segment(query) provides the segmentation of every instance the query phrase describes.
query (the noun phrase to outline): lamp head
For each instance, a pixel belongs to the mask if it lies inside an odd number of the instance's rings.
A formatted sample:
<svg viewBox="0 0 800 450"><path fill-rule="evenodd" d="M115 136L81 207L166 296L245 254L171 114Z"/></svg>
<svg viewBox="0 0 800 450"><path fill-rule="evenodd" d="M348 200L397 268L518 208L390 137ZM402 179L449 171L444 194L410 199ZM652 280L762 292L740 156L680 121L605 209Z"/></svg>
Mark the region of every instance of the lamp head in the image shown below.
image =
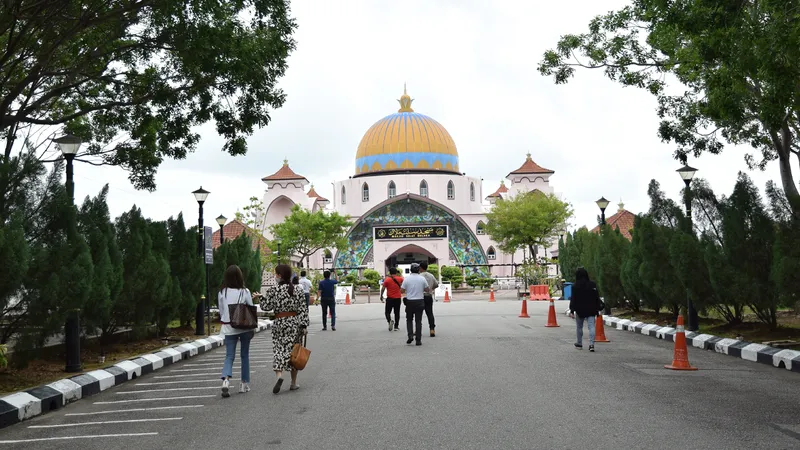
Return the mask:
<svg viewBox="0 0 800 450"><path fill-rule="evenodd" d="M225 216L221 215L216 218L216 221L220 227L224 226L227 220L227 219Z"/></svg>
<svg viewBox="0 0 800 450"><path fill-rule="evenodd" d="M687 165L685 166L677 170L682 179L687 183L691 182L697 171L698 170Z"/></svg>
<svg viewBox="0 0 800 450"><path fill-rule="evenodd" d="M197 190L192 192L197 202L202 205L206 200L210 192L205 190L201 187Z"/></svg>
<svg viewBox="0 0 800 450"><path fill-rule="evenodd" d="M596 201L597 206L602 210L604 211L606 209L610 202L606 199L603 197L602 197Z"/></svg>
<svg viewBox="0 0 800 450"><path fill-rule="evenodd" d="M81 138L71 135L65 135L60 137L53 140L59 147L63 155L73 155L77 154L79 148L82 142Z"/></svg>

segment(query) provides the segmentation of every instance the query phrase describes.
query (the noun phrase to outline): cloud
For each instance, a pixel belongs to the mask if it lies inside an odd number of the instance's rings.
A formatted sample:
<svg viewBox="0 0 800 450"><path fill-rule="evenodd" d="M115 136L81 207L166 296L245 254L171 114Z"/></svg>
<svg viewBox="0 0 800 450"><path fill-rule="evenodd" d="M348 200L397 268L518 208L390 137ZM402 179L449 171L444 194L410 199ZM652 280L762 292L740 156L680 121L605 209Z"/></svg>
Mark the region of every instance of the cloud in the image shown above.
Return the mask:
<svg viewBox="0 0 800 450"><path fill-rule="evenodd" d="M598 72L581 71L569 84L558 86L535 69L545 49L553 48L561 34L585 31L590 18L629 3L622 0L587 0L564 2L507 2L414 0L397 2L307 0L292 2L293 13L298 22L297 51L290 57L288 75L280 82L288 97L285 106L272 114L272 124L252 135L247 156L234 158L221 152L223 141L210 124L200 128L203 138L196 153L181 161L167 161L159 172L157 193L135 192L120 169L76 166L76 197L96 193L105 182L111 183L110 204L115 216L137 203L149 217L162 220L183 210L189 223L196 220L197 206L190 192L201 185L211 192L206 207L207 223L221 213L230 218L252 196L261 196L266 186L259 179L276 171L287 157L292 168L312 181L320 195L333 199L331 182L353 175L355 151L365 131L377 120L396 111L405 81L416 111L433 117L448 129L458 147L462 172L484 178L483 193L493 193L504 176L521 165L527 152L541 165L557 172L550 181L576 208L575 224L593 226L599 212L593 201L603 195L611 201L610 211L621 198L629 211L642 212L648 208L647 183L655 177L669 195L676 199L683 185L675 170L681 165L672 159L673 147L658 141L654 98L642 90L622 88ZM732 190L738 170L745 170L744 149L730 147L721 156L706 156L690 161L720 194ZM750 173L759 186L778 176L774 163L764 172Z"/></svg>

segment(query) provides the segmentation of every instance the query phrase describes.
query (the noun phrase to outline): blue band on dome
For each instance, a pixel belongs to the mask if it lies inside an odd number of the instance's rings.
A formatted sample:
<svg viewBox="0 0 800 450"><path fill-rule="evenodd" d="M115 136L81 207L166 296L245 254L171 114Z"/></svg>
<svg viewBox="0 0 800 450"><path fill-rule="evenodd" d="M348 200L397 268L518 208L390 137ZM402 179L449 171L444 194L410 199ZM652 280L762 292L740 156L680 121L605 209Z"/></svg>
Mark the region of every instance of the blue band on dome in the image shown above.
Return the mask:
<svg viewBox="0 0 800 450"><path fill-rule="evenodd" d="M404 152L400 153L367 156L356 159L356 167L357 173L366 164L369 171L373 171L373 165L377 162L380 166L380 170L419 170L434 169L434 162L439 161L442 166L439 170L447 170L447 163L451 164L451 170L456 170L458 163L458 156L437 153L417 152ZM401 167L402 163L407 160L413 164L412 168L405 169ZM428 164L428 168L418 167L419 162L424 160ZM391 160L397 166L393 169L387 169L387 165Z"/></svg>

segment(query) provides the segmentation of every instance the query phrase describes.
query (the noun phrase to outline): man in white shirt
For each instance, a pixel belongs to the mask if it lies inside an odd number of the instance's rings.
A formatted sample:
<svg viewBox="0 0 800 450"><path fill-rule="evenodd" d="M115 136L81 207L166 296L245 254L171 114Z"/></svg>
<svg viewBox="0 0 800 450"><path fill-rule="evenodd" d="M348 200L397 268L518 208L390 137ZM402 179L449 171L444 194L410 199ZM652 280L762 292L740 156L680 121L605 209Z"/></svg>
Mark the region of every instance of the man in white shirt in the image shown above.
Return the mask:
<svg viewBox="0 0 800 450"><path fill-rule="evenodd" d="M311 281L306 278L306 271L301 271L300 275L301 277L298 284L302 287L307 305L308 307L310 304L310 293L312 285Z"/></svg>
<svg viewBox="0 0 800 450"><path fill-rule="evenodd" d="M406 307L406 311L408 338L407 344L411 344L416 337L416 345L421 346L421 331L422 315L425 306L424 301L425 296L430 290L428 283L424 277L419 274L420 270L419 264L413 263L410 268L410 272L403 280L401 287L406 296L404 303ZM414 324L416 324L416 330L414 330Z"/></svg>

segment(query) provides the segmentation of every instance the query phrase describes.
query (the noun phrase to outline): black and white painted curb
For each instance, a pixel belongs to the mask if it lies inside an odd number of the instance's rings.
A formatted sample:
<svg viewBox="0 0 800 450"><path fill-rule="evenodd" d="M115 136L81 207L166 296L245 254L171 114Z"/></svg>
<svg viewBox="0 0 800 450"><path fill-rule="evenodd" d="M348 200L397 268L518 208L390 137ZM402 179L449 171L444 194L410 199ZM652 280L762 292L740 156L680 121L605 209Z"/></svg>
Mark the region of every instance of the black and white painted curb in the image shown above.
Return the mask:
<svg viewBox="0 0 800 450"><path fill-rule="evenodd" d="M754 362L766 364L800 373L800 351L778 348L763 344L754 343L728 338L722 338L707 334L702 334L686 331L685 333L687 345L697 348L708 350ZM663 326L609 316L603 316L605 326L609 326L621 331L627 331L642 334L672 342L676 333L676 328Z"/></svg>
<svg viewBox="0 0 800 450"><path fill-rule="evenodd" d="M122 361L103 369L95 370L24 391L14 393L0 398L0 429L58 409L70 403L99 393L114 386L137 378L182 360L190 358L224 345L224 337L216 335L160 350L153 353ZM259 320L259 326L254 330L258 332L270 329L273 322L269 320Z"/></svg>

